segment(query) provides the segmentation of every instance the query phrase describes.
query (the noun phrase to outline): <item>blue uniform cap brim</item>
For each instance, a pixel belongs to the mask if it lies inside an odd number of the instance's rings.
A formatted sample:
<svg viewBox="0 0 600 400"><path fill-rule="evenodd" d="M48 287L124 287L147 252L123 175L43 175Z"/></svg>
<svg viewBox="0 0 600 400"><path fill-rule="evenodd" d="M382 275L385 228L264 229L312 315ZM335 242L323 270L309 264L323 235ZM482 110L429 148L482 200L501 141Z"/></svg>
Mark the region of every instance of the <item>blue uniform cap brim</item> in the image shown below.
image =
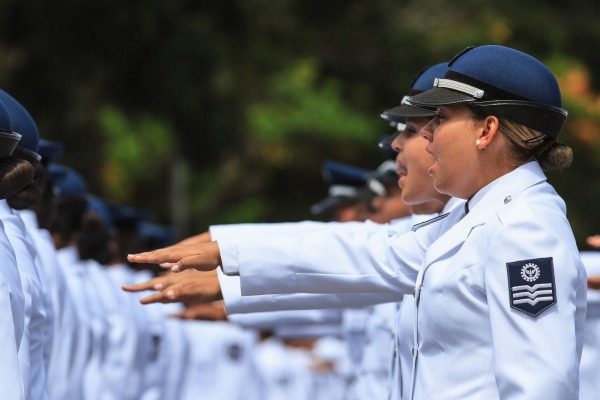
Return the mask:
<svg viewBox="0 0 600 400"><path fill-rule="evenodd" d="M434 88L430 90L410 97L408 101L416 108L419 108L430 113L429 115L433 115L436 107L446 105L465 103L470 103L476 101L476 99L466 94L455 91L445 88Z"/></svg>
<svg viewBox="0 0 600 400"><path fill-rule="evenodd" d="M0 158L6 158L10 157L13 153L19 142L21 138L21 135L17 133L0 132Z"/></svg>
<svg viewBox="0 0 600 400"><path fill-rule="evenodd" d="M401 104L401 105L385 111L381 115L381 117L387 120L398 122L403 122L406 117L412 118L425 117L432 117L434 114L434 110L423 108L421 108L407 104Z"/></svg>
<svg viewBox="0 0 600 400"><path fill-rule="evenodd" d="M360 201L359 197L350 197L334 196L330 196L325 198L321 201L311 206L310 209L311 214L316 215L322 215L330 212L336 207L343 205L350 205L356 203Z"/></svg>
<svg viewBox="0 0 600 400"><path fill-rule="evenodd" d="M401 132L396 132L387 136L381 140L378 144L379 148L380 148L386 151L391 151L395 153L397 153L392 149L392 144L395 139L400 133Z"/></svg>

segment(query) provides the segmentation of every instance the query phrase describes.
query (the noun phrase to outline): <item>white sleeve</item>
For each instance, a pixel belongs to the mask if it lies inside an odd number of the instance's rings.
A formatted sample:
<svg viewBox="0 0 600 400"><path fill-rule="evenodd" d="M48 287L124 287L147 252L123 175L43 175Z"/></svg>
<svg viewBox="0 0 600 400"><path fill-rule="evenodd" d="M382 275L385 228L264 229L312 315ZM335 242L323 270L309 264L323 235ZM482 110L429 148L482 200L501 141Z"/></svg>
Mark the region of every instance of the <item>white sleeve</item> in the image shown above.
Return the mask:
<svg viewBox="0 0 600 400"><path fill-rule="evenodd" d="M231 267L240 271L242 295L253 295L283 293L373 293L382 292L413 293L414 284L426 250L432 241L432 235L428 234L429 229L422 229L416 232L390 237L385 225L377 229L337 230L320 231L290 236L262 237L241 237L219 241L219 246L224 254L236 254L231 259L222 259L224 269ZM232 267L226 263L238 264Z"/></svg>
<svg viewBox="0 0 600 400"><path fill-rule="evenodd" d="M330 324L340 324L342 320L341 310L288 310L284 311L263 312L244 314L235 314L227 317L229 321L243 327L253 329L272 329L279 326L286 326L291 325L295 326L302 325L310 325L327 323Z"/></svg>
<svg viewBox="0 0 600 400"><path fill-rule="evenodd" d="M228 276L218 271L218 275L224 302L228 316L235 314L287 310L311 310L335 308L360 307L384 303L395 302L402 298L402 294L393 292L363 293L358 296L354 293L326 294L310 294L304 293L282 294L271 294L251 296L241 296L240 276Z"/></svg>
<svg viewBox="0 0 600 400"><path fill-rule="evenodd" d="M494 355L493 369L501 399L578 399L578 373L586 306L585 291L585 271L577 253L565 245L565 237L569 237L568 227L549 231L534 219L526 220L513 215L511 220L507 218L498 222L487 240L490 245L485 263L485 293L489 309ZM534 259L547 256L552 262L556 303L535 317L514 309L515 303L511 300L507 272L509 261Z"/></svg>

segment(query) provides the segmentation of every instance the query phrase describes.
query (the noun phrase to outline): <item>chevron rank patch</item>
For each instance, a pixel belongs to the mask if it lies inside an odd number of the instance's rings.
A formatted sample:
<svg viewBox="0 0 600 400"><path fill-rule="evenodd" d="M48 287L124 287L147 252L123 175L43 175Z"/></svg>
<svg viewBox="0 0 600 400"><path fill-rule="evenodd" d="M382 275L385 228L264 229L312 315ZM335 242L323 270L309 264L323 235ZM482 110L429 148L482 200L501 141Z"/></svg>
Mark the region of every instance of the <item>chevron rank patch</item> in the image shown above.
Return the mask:
<svg viewBox="0 0 600 400"><path fill-rule="evenodd" d="M538 316L544 310L556 303L555 283L553 265L553 259L550 257L543 258L523 260L507 263L510 305L511 307L534 317Z"/></svg>

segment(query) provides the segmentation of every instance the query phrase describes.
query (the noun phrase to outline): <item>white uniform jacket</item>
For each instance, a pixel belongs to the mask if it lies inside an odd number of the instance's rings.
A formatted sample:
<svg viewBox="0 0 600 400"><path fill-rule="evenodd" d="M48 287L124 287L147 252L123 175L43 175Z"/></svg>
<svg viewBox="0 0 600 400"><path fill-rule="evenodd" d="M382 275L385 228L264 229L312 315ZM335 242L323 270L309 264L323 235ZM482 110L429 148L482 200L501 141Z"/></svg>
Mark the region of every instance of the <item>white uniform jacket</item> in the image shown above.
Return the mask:
<svg viewBox="0 0 600 400"><path fill-rule="evenodd" d="M582 345L586 305L586 277L566 215L565 204L550 185L537 162L530 162L499 178L478 192L469 202L470 211L464 218L464 211L456 208L444 218L426 225L410 234L389 238L384 234L354 234L344 239L340 233L301 235L291 238L242 238L221 243L224 271L240 271L242 292L252 294L302 292L416 291L415 364L413 394L415 399L578 399L578 371ZM331 264L331 256L346 256L345 263Z"/></svg>
<svg viewBox="0 0 600 400"><path fill-rule="evenodd" d="M0 355L0 388L2 388L2 397L11 400L21 400L25 399L24 386L19 366L18 351L23 331L24 317L24 300L16 265L15 254L5 234L3 225L0 220L0 258L2 262L0 270L0 341L3 345Z"/></svg>

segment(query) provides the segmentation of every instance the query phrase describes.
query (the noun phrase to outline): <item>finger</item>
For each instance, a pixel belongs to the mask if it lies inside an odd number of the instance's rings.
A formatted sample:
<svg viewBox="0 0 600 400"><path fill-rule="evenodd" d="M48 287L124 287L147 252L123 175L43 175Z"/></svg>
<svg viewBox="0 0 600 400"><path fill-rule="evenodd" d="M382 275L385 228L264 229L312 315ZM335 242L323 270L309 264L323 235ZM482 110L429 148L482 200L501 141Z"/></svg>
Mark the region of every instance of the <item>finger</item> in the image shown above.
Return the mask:
<svg viewBox="0 0 600 400"><path fill-rule="evenodd" d="M174 303L180 301L176 297L175 291L169 290L158 292L152 295L140 299L140 303L145 305L149 304L158 303Z"/></svg>
<svg viewBox="0 0 600 400"><path fill-rule="evenodd" d="M166 248L153 250L153 251L134 254L129 254L127 257L128 261L138 263L160 264L165 263L174 263L186 255L186 251L189 252L193 250L183 246L171 246Z"/></svg>
<svg viewBox="0 0 600 400"><path fill-rule="evenodd" d="M198 249L195 254L182 257L176 264L171 267L171 272L180 272L189 269L194 269L202 271L211 271L217 268L221 263L219 248L217 242L210 242L205 244L203 247Z"/></svg>
<svg viewBox="0 0 600 400"><path fill-rule="evenodd" d="M167 269L171 269L176 263L170 262L167 262L159 264L160 267Z"/></svg>
<svg viewBox="0 0 600 400"><path fill-rule="evenodd" d="M124 291L133 292L138 292L148 290L154 290L156 289L155 284L156 286L156 283L154 279L150 280L142 283L129 285L122 285L121 287Z"/></svg>

